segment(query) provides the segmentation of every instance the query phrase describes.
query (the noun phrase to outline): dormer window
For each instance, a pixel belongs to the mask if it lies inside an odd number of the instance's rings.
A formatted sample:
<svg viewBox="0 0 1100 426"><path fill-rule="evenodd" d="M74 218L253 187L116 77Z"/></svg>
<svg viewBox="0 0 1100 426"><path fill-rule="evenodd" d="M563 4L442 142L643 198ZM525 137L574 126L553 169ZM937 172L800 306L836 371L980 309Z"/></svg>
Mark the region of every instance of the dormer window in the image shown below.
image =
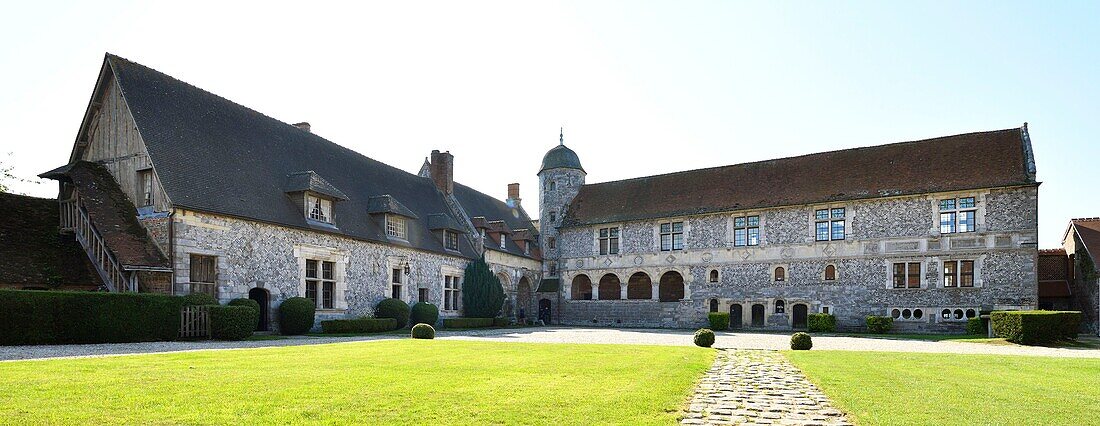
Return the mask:
<svg viewBox="0 0 1100 426"><path fill-rule="evenodd" d="M505 249L506 247L506 243L507 239L506 235L502 233L501 235L500 233L500 247L501 249Z"/></svg>
<svg viewBox="0 0 1100 426"><path fill-rule="evenodd" d="M458 235L456 232L448 230L443 230L445 248L451 250L458 250Z"/></svg>
<svg viewBox="0 0 1100 426"><path fill-rule="evenodd" d="M306 213L308 218L314 220L327 223L332 223L332 201L330 200L312 195L306 197Z"/></svg>
<svg viewBox="0 0 1100 426"><path fill-rule="evenodd" d="M405 218L397 215L387 214L385 218L385 225L387 236L393 238L406 239L406 222Z"/></svg>

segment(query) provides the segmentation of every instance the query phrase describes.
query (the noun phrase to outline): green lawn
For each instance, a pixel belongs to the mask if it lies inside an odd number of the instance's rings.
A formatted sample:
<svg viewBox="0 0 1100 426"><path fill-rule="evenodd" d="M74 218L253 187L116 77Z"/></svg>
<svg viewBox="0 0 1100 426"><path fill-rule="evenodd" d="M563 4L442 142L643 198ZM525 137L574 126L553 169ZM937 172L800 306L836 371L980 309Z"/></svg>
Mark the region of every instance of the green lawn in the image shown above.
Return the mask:
<svg viewBox="0 0 1100 426"><path fill-rule="evenodd" d="M102 424L107 423L158 424L352 423L359 424L581 424L604 423L635 424L674 424L697 379L712 364L715 351L693 347L528 344L404 339L396 340L242 350L210 351L82 359L0 362L0 424Z"/></svg>
<svg viewBox="0 0 1100 426"><path fill-rule="evenodd" d="M832 351L813 351L784 352L786 356L859 424L1065 424L1069 425L1100 424L1100 359L1082 359L1009 356Z"/></svg>

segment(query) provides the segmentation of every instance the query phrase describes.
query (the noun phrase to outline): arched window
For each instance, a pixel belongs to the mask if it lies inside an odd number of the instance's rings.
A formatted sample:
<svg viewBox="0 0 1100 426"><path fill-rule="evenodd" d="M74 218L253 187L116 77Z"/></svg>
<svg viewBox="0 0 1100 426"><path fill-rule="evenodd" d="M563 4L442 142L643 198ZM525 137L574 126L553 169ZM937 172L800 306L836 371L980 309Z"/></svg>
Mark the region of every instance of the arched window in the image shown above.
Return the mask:
<svg viewBox="0 0 1100 426"><path fill-rule="evenodd" d="M637 272L629 277L627 287L627 299L638 299L647 300L652 298L652 283L650 278L645 272Z"/></svg>
<svg viewBox="0 0 1100 426"><path fill-rule="evenodd" d="M824 279L828 281L832 281L836 279L836 267L830 264L825 267L824 275Z"/></svg>
<svg viewBox="0 0 1100 426"><path fill-rule="evenodd" d="M683 299L685 294L684 283L682 275L675 271L669 271L662 275L659 282L659 300L663 302L676 301Z"/></svg>
<svg viewBox="0 0 1100 426"><path fill-rule="evenodd" d="M598 296L599 300L616 300L620 299L621 288L619 279L616 275L608 273L601 277L599 284L599 291Z"/></svg>
<svg viewBox="0 0 1100 426"><path fill-rule="evenodd" d="M776 267L774 271L774 281L785 281L786 277L786 272L784 267L780 266L781 267Z"/></svg>
<svg viewBox="0 0 1100 426"><path fill-rule="evenodd" d="M709 305L710 311L711 312L718 312L719 305L719 301L716 299L710 299Z"/></svg>
<svg viewBox="0 0 1100 426"><path fill-rule="evenodd" d="M774 313L781 314L785 313L785 302L782 300L776 300L775 303L775 308Z"/></svg>
<svg viewBox="0 0 1100 426"><path fill-rule="evenodd" d="M709 276L709 282L713 283L717 283L719 280L719 273L717 269L714 269L710 271Z"/></svg>
<svg viewBox="0 0 1100 426"><path fill-rule="evenodd" d="M571 289L571 298L574 300L592 300L592 284L590 279L587 275L581 274L573 278Z"/></svg>

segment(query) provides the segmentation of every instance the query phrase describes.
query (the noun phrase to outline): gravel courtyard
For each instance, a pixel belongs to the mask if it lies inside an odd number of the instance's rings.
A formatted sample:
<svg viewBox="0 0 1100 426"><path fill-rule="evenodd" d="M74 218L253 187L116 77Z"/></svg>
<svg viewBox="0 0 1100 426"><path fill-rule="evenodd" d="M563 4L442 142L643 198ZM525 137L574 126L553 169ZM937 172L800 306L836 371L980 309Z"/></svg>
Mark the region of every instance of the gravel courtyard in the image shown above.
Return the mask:
<svg viewBox="0 0 1100 426"><path fill-rule="evenodd" d="M368 341L407 337L396 334L381 334L369 336L345 337L297 336L283 339L234 342L210 341L188 342L155 342L108 344L25 346L0 346L0 361L11 360L94 356L221 349L252 348ZM544 343L635 344L652 345L692 345L692 330L586 328L576 327L527 328L450 331L440 330L436 338L443 339ZM1100 349L1052 348L945 341L927 341L870 337L814 336L814 349L833 350L1020 355L1067 357L1100 358ZM789 334L736 332L718 332L715 347L733 349L759 349L782 350L789 349Z"/></svg>

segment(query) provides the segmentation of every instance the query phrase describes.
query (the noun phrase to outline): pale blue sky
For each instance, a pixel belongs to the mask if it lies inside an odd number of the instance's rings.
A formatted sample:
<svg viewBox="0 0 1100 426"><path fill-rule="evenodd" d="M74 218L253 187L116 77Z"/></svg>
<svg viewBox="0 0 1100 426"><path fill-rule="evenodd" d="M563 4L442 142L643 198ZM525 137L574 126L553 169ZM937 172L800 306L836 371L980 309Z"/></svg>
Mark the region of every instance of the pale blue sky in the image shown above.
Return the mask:
<svg viewBox="0 0 1100 426"><path fill-rule="evenodd" d="M456 179L503 199L508 182L520 181L529 213L537 210L536 173L543 153L557 143L559 125L566 126L566 143L578 152L593 182L960 133L1016 127L1029 121L1040 177L1040 246L1056 247L1069 217L1100 216L1100 171L1090 163L1100 155L1094 135L1100 134L1100 3L936 2L441 2L394 2L357 4L174 2L11 3L0 20L0 113L6 126L0 152L11 152L18 175L31 176L65 163L105 50L129 58L287 122L310 121L316 134L414 173L431 149L450 150L456 157ZM16 185L17 191L52 197L53 183ZM859 173L859 165L836 172Z"/></svg>

